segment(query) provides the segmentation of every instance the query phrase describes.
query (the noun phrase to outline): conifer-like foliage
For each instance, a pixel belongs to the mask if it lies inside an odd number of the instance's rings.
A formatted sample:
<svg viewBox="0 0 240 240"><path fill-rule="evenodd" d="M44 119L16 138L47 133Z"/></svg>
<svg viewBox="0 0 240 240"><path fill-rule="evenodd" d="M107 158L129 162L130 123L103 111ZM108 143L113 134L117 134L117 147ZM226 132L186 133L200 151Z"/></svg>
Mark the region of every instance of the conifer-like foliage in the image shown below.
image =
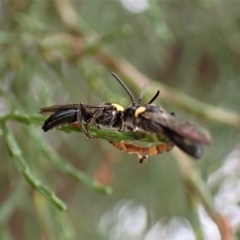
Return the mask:
<svg viewBox="0 0 240 240"><path fill-rule="evenodd" d="M240 237L239 202L240 161L239 140L240 114L239 108L240 70L240 56L239 1L204 1L160 0L118 1L22 0L18 1L2 1L0 9L0 156L0 239L8 240L35 239L67 240L80 239L138 240L177 239L217 239L228 240ZM66 126L43 133L41 126L47 117L39 114L39 108L59 104L81 103L98 105L104 102L116 103L126 108L131 104L129 97L112 76L111 72L118 74L137 98L144 84L150 81L142 100L146 104L159 89L161 95L154 103L180 117L197 123L210 131L213 139L212 145L204 147L204 156L198 162L186 155L176 147L171 151L149 158L146 164L139 164L136 156L124 153L110 145L108 141L135 141L139 134L131 132L120 132L94 127L89 130L97 139L87 139L76 126ZM136 143L144 147L155 144L150 134L144 133ZM159 141L168 142L164 136L157 136Z"/></svg>

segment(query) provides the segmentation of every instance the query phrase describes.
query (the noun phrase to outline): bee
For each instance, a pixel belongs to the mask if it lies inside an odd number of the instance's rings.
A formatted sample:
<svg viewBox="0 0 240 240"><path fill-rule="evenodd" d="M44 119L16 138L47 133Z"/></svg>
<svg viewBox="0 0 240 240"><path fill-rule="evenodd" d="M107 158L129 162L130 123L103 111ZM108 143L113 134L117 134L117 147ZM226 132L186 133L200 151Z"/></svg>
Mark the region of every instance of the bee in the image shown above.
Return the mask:
<svg viewBox="0 0 240 240"><path fill-rule="evenodd" d="M201 158L203 151L202 144L209 144L211 141L211 137L206 131L195 124L185 120L176 117L174 113L169 113L162 108L152 104L159 95L160 91L159 90L147 104L141 104L143 95L148 83L144 85L140 93L137 104L135 102L132 93L117 75L113 73L112 74L121 85L127 93L131 101L131 105L125 109L120 105L112 103L105 103L98 105L87 105L82 103L78 104L57 105L40 109L40 113L53 113L45 122L42 127L44 131L66 124L78 123L79 127L88 138L92 138L89 134L90 128L94 125L100 128L112 128L121 131L129 130L138 132L139 129L153 134L160 134L165 136L171 141L160 147L160 144L150 147L142 147L129 143L121 142L117 143L109 142L115 147L129 154L133 153L138 154L141 163L143 161L149 156L159 154L165 151L169 151L174 144L194 158Z"/></svg>
<svg viewBox="0 0 240 240"><path fill-rule="evenodd" d="M94 124L100 128L109 128L116 129L120 131L122 130L123 122L123 113L124 109L121 105L113 103L105 103L98 105L89 105L81 103L79 104L55 105L50 107L40 108L40 113L53 113L43 124L42 128L45 132L56 127L77 122L79 127L87 138L93 138L89 133L89 131ZM129 96L133 103L133 98L131 93L124 83L122 82L116 74L112 73L112 74L117 80L125 90ZM155 95L149 102L149 104L153 102L159 95L159 90ZM127 130L133 131L133 128L130 123L127 127ZM82 124L85 123L86 127Z"/></svg>
<svg viewBox="0 0 240 240"><path fill-rule="evenodd" d="M40 113L53 113L44 123L42 128L45 132L53 128L67 124L71 124L77 122L79 127L87 138L93 138L89 133L90 128L95 124L99 127L109 127L120 129L122 125L123 113L123 107L117 104L105 103L101 105L88 105L82 103L78 104L56 105L50 107L42 108L40 109ZM87 126L85 128L83 123Z"/></svg>
<svg viewBox="0 0 240 240"><path fill-rule="evenodd" d="M173 148L174 144L172 142L159 144L149 147L145 147L136 145L131 143L127 143L123 141L117 142L109 141L109 143L118 149L125 152L125 153L132 154L137 154L138 158L140 163L146 162L147 158L150 156L152 156L160 154L164 152L169 151Z"/></svg>
<svg viewBox="0 0 240 240"><path fill-rule="evenodd" d="M142 97L147 85L146 83L140 94L137 105L135 102L132 94L129 89L125 85L125 89L128 93L132 101L131 106L125 109L123 112L122 130L131 125L134 130L142 129L141 130L154 134L161 134L167 137L172 142L182 150L191 156L195 158L201 158L203 151L203 144L211 144L211 138L209 134L206 130L191 122L184 120L180 118L176 117L174 113L170 113L162 108L152 104L155 99L155 97L147 104L141 104ZM157 97L160 94L159 90L155 96ZM120 82L121 81L116 75L116 79ZM125 150L123 146L121 150Z"/></svg>
<svg viewBox="0 0 240 240"><path fill-rule="evenodd" d="M209 134L206 130L191 122L182 119L177 117L174 113L169 113L161 107L151 104L152 102L150 100L150 104L141 104L141 100L145 89L142 89L137 105L134 100L133 100L131 105L123 111L123 128L129 125L133 126L134 129L140 129L147 132L154 134L161 134L165 136L172 142L182 150L191 156L195 158L200 158L203 153L203 149L202 144L211 144L211 138ZM134 98L129 89L128 91L131 95L131 99L135 99Z"/></svg>

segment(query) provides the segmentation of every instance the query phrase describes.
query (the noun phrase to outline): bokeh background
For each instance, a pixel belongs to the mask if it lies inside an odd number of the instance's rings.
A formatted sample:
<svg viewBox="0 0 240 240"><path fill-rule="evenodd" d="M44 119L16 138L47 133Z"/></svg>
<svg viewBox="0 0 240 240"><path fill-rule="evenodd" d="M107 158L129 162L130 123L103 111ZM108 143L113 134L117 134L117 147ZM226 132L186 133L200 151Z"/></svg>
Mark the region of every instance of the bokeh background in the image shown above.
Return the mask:
<svg viewBox="0 0 240 240"><path fill-rule="evenodd" d="M0 0L0 127L1 131L0 146L0 238L5 240L38 239L64 240L69 239L149 240L168 239L173 240L216 239L240 239L240 133L239 97L240 81L240 2L236 0L221 1L205 0L134 0L97 1L91 0L26 0L14 1ZM79 103L99 104L106 101L128 106L130 102L126 94L112 76L111 72L117 73L137 96L146 79L150 81L144 100L149 99L157 88L162 92L156 103L184 118L196 122L210 130L214 142L205 148L203 157L198 162L176 150L150 158L147 164L139 164L136 156L122 153L103 140L89 140L82 134L74 132L67 133L56 130L45 133L40 129L44 118L38 115L39 108L56 104ZM65 202L68 210L62 211ZM111 192L103 186L112 187Z"/></svg>

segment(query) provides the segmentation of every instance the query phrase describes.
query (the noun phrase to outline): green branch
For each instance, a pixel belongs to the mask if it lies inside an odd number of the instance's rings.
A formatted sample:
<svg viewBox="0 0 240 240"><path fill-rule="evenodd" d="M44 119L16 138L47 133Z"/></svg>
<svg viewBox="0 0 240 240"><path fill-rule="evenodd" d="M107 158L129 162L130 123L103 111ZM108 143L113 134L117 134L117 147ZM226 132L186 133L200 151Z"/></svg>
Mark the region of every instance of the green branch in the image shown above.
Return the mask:
<svg viewBox="0 0 240 240"><path fill-rule="evenodd" d="M3 134L4 137L10 153L12 155L13 159L19 170L27 181L28 181L30 185L45 197L50 200L50 202L54 204L58 209L62 210L66 210L66 206L64 202L56 196L54 192L49 189L38 180L32 173L29 166L28 165L23 156L21 150L16 141L12 133L10 132L5 124L2 124L2 128Z"/></svg>
<svg viewBox="0 0 240 240"><path fill-rule="evenodd" d="M13 157L18 168L24 177L30 184L34 188L44 196L50 200L55 206L62 210L66 209L65 204L50 190L45 186L31 173L30 169L21 152L20 148L13 135L8 129L6 125L6 121L14 121L23 124L27 125L32 124L36 124L42 126L47 117L39 114L25 114L17 112L13 112L0 117L0 122L2 126L2 133L10 152ZM66 162L60 157L56 154L51 151L47 145L40 141L39 146L46 157L57 165L60 170L79 181L80 181L98 191L109 194L112 192L111 188L103 185L72 166L70 163ZM123 132L107 129L100 129L94 126L90 130L89 132L92 137L109 141L117 142L124 141L139 141L147 143L155 143L154 139L153 139L151 134L145 133L137 133L130 131ZM67 125L69 126L59 127L58 130L66 132L71 132L73 131L81 133L81 129L72 125ZM157 137L160 142L168 142L169 140L165 136L158 135ZM38 131L42 131L40 127Z"/></svg>
<svg viewBox="0 0 240 240"><path fill-rule="evenodd" d="M88 186L98 191L107 194L111 194L113 189L109 188L111 187L105 186L96 180L89 176L83 172L77 169L70 163L66 161L59 156L53 151L50 149L48 145L44 141L40 141L39 144L41 150L46 157L48 159L58 166L58 168L63 172L76 180L80 182L82 182Z"/></svg>
<svg viewBox="0 0 240 240"><path fill-rule="evenodd" d="M153 139L151 134L147 133L138 133L130 131L126 131L122 132L114 130L108 129L100 129L94 126L89 131L90 135L94 138L103 139L109 141L117 142L124 141L139 141L149 143L155 143L154 139ZM28 125L28 124L32 124L43 125L43 123L46 119L46 117L42 115L38 114L25 114L17 112L13 112L3 116L0 116L0 123L2 122L11 121L15 121ZM66 126L57 128L57 130L68 132L74 131L77 132L83 132L77 127L72 126L74 125L70 125ZM157 137L159 142L169 142L169 141L165 136L159 135Z"/></svg>
<svg viewBox="0 0 240 240"><path fill-rule="evenodd" d="M13 112L0 117L0 123L2 123L3 135L9 148L11 153L15 157L17 165L24 176L32 186L45 195L48 195L42 186L38 186L37 181L33 179L33 177L29 171L29 167L27 166L26 162L22 157L21 151L16 142L12 134L10 133L5 124L8 121L12 121L19 122L26 125L33 124L42 125L46 119L46 117L42 115L38 114L29 114L29 115L17 112ZM82 182L96 190L104 193L109 194L113 191L111 188L102 184L96 180L75 168L71 164L67 162L56 154L55 155L47 145L40 141L39 146L46 157L57 165L60 170L77 180ZM104 138L109 140L114 141L114 135L116 138L117 132L113 135L107 136L108 134L102 130L96 129L98 128L94 128L91 132L92 135L98 138ZM82 131L80 129L70 125L68 126L59 128L59 130L67 132L75 131L80 132ZM42 131L40 127L38 131Z"/></svg>
<svg viewBox="0 0 240 240"><path fill-rule="evenodd" d="M0 117L0 124L1 122L3 123L7 121L16 121L27 125L30 124L35 124L42 125L46 117L43 116L38 114L26 114L20 113L16 111L15 112L9 113L5 115L1 116Z"/></svg>

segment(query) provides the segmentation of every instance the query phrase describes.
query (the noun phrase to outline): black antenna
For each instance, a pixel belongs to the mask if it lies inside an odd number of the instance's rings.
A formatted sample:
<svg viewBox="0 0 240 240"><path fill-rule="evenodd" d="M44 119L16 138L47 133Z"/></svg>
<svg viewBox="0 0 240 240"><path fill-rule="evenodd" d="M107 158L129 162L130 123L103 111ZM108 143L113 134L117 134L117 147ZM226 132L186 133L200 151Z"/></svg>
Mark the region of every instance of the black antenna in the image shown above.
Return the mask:
<svg viewBox="0 0 240 240"><path fill-rule="evenodd" d="M149 81L145 83L142 89L139 97L138 104L140 104L144 93L147 86L148 86L149 82Z"/></svg>
<svg viewBox="0 0 240 240"><path fill-rule="evenodd" d="M128 88L127 87L122 81L116 74L112 72L111 74L112 74L121 85L125 90L128 94L132 102L132 105L135 105L135 102L132 94Z"/></svg>
<svg viewBox="0 0 240 240"><path fill-rule="evenodd" d="M159 96L160 92L159 90L158 90L154 97L147 103L150 104L153 102L154 102L155 99Z"/></svg>

